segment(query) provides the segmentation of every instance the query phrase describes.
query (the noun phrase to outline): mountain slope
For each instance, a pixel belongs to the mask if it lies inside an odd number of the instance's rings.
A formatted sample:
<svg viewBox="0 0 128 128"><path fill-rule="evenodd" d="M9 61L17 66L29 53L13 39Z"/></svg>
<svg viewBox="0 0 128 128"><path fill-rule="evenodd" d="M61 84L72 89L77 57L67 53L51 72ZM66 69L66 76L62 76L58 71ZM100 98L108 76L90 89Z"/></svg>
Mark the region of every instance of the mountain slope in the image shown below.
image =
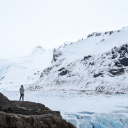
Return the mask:
<svg viewBox="0 0 128 128"><path fill-rule="evenodd" d="M54 49L53 58L53 60L51 66L44 70L41 75L41 79L39 80L29 87L29 89L41 89L39 88L48 89L67 89L80 90L81 92L90 93L122 93L126 93L128 90L128 79L127 81L128 73L127 75L128 69L128 28L123 28L123 29L115 31L111 31L102 33L94 33L89 35L86 39L76 42L69 44L58 47L60 48Z"/></svg>
<svg viewBox="0 0 128 128"><path fill-rule="evenodd" d="M34 48L31 54L31 55L23 57L18 59L12 60L0 60L0 89L13 90L17 90L21 84L24 84L26 86L29 84L31 84L37 80L38 78L39 80L42 71L51 64L51 62L53 54L53 50L44 50L42 47L38 46Z"/></svg>

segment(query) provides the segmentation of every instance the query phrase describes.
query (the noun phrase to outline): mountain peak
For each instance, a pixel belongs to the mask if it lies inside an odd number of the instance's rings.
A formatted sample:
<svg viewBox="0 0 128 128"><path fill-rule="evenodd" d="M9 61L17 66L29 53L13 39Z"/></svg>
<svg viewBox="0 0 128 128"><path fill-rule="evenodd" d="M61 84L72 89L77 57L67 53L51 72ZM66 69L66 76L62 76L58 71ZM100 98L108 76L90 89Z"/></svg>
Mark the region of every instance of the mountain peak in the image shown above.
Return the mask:
<svg viewBox="0 0 128 128"><path fill-rule="evenodd" d="M45 52L45 49L41 46L37 46L32 50L32 54L41 54Z"/></svg>

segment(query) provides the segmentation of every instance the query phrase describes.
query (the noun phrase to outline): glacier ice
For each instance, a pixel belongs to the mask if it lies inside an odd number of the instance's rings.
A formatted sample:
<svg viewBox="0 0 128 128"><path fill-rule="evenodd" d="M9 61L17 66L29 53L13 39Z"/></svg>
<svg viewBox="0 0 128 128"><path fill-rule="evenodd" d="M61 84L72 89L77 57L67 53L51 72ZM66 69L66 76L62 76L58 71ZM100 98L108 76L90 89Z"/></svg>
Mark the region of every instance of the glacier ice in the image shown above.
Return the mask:
<svg viewBox="0 0 128 128"><path fill-rule="evenodd" d="M108 113L110 114L88 114L91 112L87 113L82 112L74 114L70 113L66 113L63 115L65 119L68 119L66 120L72 123L78 128L128 128L128 120L127 116L126 116L122 114ZM80 114L81 113L83 114Z"/></svg>

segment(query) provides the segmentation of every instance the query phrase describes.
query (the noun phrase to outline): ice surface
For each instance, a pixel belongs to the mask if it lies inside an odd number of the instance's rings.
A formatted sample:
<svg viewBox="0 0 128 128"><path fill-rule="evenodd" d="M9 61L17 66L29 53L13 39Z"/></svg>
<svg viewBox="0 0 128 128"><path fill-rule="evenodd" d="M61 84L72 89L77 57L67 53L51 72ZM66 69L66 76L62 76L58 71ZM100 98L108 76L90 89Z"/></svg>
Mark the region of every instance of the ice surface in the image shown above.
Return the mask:
<svg viewBox="0 0 128 128"><path fill-rule="evenodd" d="M45 91L25 91L25 100L30 101L42 103L44 104L51 109L56 111L60 111L63 117L64 118L68 121L72 123L78 128L128 128L128 103L127 105L128 94L122 95L87 95L79 94L73 91L70 91L66 93L64 91L60 90L49 90ZM2 93L12 100L18 100L19 98L19 92L15 91L10 92L8 91L2 91Z"/></svg>

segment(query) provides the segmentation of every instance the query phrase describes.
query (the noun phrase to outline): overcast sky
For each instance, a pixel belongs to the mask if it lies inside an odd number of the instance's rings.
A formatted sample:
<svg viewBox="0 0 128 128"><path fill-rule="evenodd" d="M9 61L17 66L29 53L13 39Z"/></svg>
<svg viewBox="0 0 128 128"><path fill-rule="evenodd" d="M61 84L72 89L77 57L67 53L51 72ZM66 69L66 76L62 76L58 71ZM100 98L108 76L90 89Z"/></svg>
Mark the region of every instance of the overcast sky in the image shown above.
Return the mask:
<svg viewBox="0 0 128 128"><path fill-rule="evenodd" d="M0 0L0 58L6 58L22 56L29 54L35 46L40 45L47 49L55 47L67 41L77 41L78 39L85 38L89 33L101 31L105 31L121 29L123 27L128 26L128 0Z"/></svg>

